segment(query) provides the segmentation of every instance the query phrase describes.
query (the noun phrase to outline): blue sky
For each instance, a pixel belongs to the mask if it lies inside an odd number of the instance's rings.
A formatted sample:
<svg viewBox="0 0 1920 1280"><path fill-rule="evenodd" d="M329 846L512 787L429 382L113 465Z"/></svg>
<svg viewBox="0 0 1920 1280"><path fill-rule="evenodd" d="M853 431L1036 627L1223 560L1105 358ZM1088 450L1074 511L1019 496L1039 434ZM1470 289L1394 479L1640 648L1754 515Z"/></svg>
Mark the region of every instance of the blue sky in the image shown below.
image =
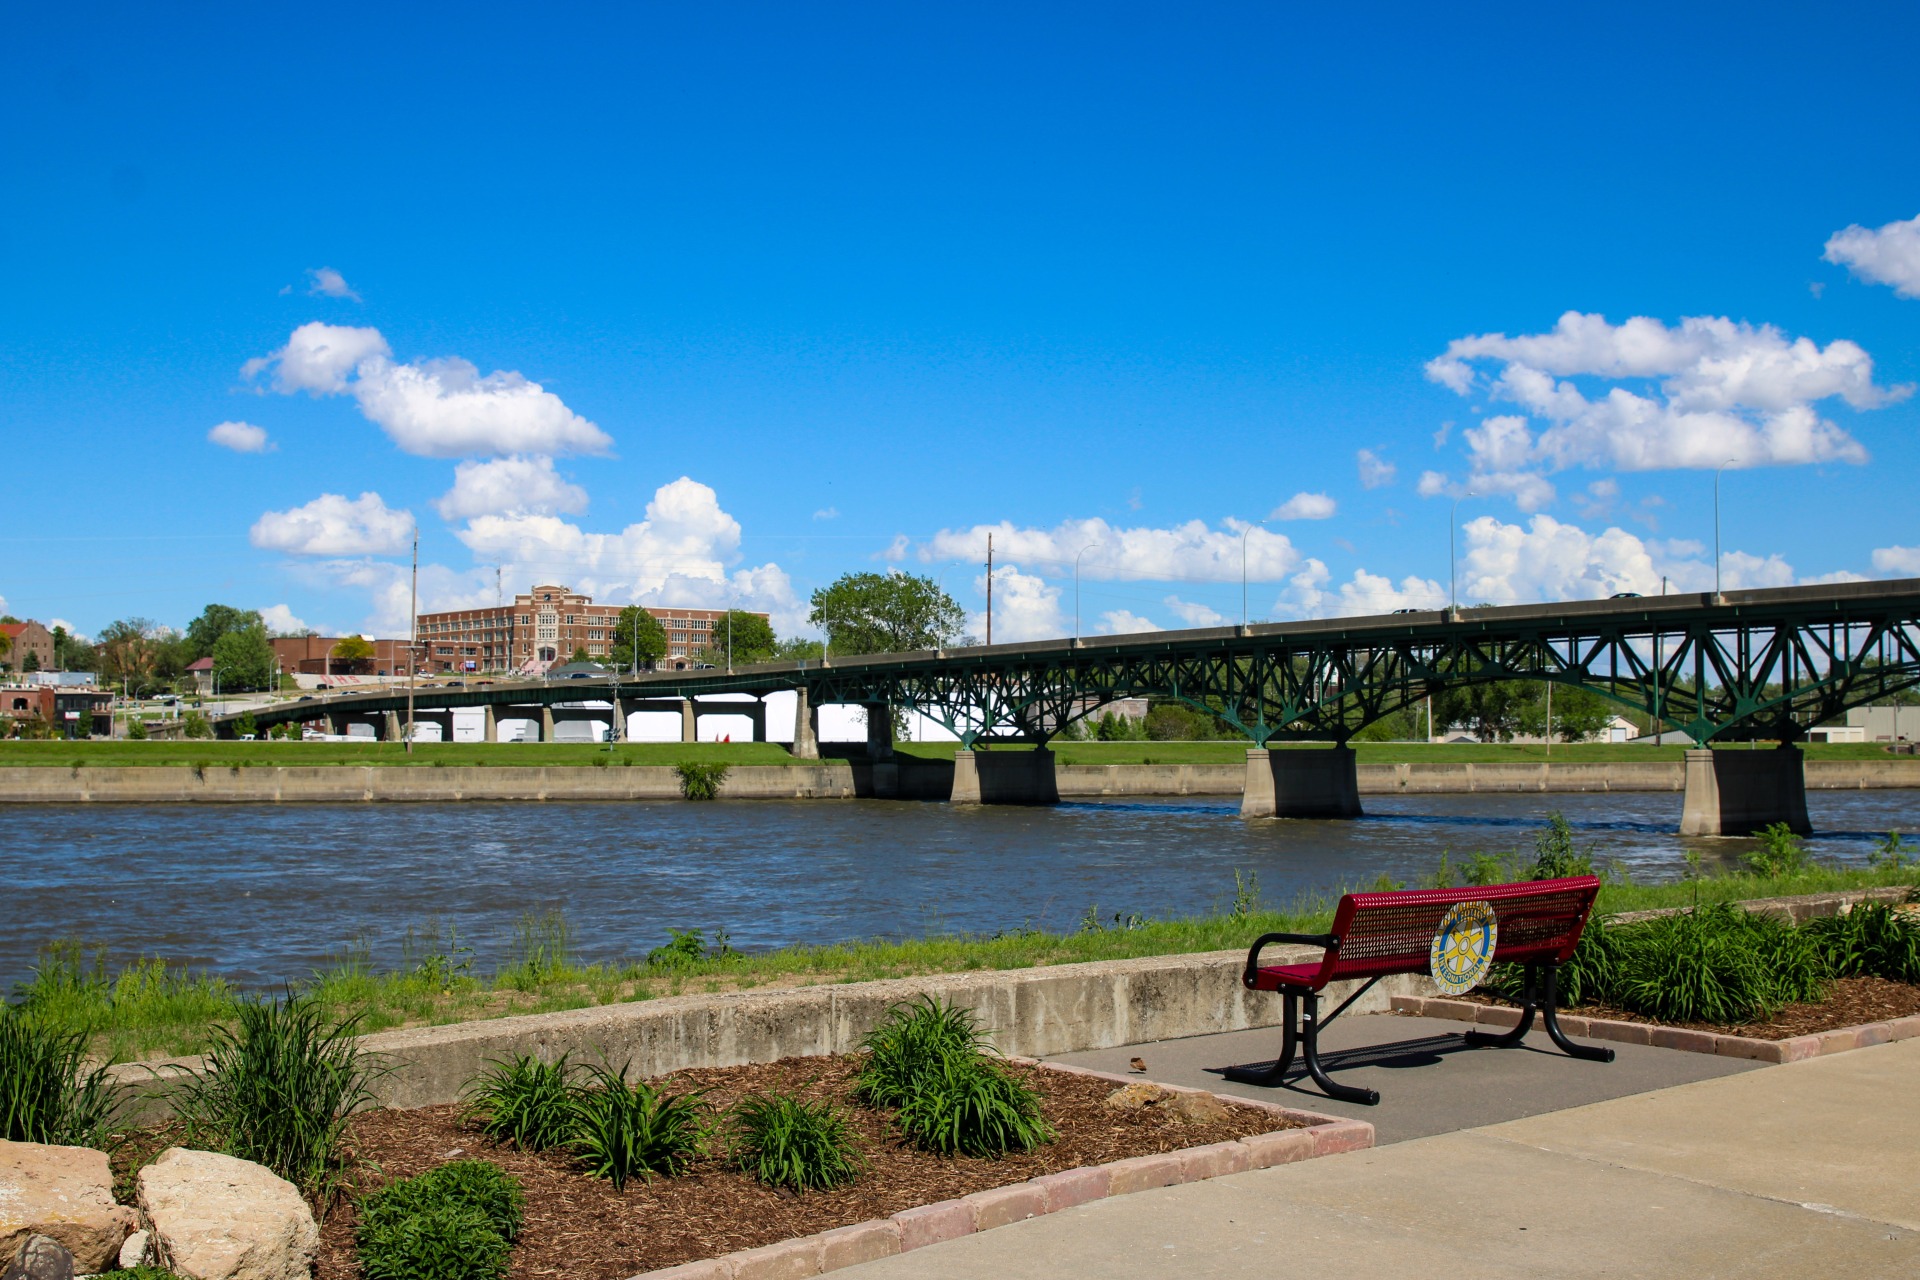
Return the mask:
<svg viewBox="0 0 1920 1280"><path fill-rule="evenodd" d="M1920 10L1888 8L1351 9L1317 14L1276 6L467 7L270 12L210 6L15 12L0 58L0 426L10 467L0 586L7 610L92 630L129 614L181 625L210 599L264 609L280 624L399 633L406 619L406 541L418 523L424 607L485 603L542 579L651 603L745 604L800 630L806 594L844 571L894 565L931 574L978 611L986 530L997 550L996 640L1071 632L1075 553L1086 632L1239 620L1244 546L1256 619L1381 610L1445 599L1451 501L1459 501L1460 598L1498 602L1711 586L1713 469L1733 458L1722 480L1728 586L1920 573L1913 503L1920 372L1920 92L1909 66Z"/></svg>

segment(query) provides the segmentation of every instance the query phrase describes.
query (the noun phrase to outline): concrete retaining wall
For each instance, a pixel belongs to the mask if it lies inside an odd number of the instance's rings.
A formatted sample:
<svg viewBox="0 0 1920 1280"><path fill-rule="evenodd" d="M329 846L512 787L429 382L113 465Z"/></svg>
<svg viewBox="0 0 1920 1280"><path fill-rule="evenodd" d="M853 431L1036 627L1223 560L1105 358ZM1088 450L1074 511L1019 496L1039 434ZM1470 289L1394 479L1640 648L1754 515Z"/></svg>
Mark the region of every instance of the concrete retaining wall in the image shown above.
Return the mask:
<svg viewBox="0 0 1920 1280"><path fill-rule="evenodd" d="M336 766L300 767L211 765L200 769L184 766L106 768L53 766L0 768L0 803L176 802L195 801L244 803L480 800L617 801L678 799L679 777L671 767L430 767ZM1477 763L1363 764L1356 769L1362 795L1545 792L1682 791L1682 763ZM721 788L726 799L852 798L890 792L904 799L946 799L952 784L953 764L900 757L875 791L875 767L862 762L828 761L733 767ZM1245 778L1245 763L1226 764L1070 765L1056 769L1061 799L1137 796L1241 796ZM1872 761L1807 761L1805 771L1808 790L1920 788L1920 757Z"/></svg>
<svg viewBox="0 0 1920 1280"><path fill-rule="evenodd" d="M569 1052L575 1061L629 1062L640 1075L852 1051L892 1005L922 993L972 1009L997 1048L1011 1056L1039 1057L1138 1042L1279 1025L1282 1001L1272 994L1246 992L1239 981L1246 953L1237 950L765 991L674 997L585 1009L376 1033L361 1042L393 1067L375 1086L381 1104L405 1108L452 1102L488 1061L531 1053L549 1061ZM121 1086L151 1117L185 1059L115 1067ZM1411 975L1382 981L1353 1007L1361 1013L1387 1010L1393 995L1434 995L1430 980ZM1314 959L1317 949L1291 946L1262 953L1283 963ZM1327 990L1337 1002L1356 984L1335 982Z"/></svg>

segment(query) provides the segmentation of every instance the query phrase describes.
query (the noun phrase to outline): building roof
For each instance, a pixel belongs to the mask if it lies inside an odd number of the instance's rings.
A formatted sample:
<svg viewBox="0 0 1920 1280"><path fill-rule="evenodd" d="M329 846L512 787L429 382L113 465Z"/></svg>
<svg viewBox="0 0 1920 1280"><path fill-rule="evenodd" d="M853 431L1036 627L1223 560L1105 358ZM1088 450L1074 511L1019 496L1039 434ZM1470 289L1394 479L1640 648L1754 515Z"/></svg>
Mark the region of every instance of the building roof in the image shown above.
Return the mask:
<svg viewBox="0 0 1920 1280"><path fill-rule="evenodd" d="M187 665L186 670L190 672L209 672L213 669L214 663L212 657L204 657Z"/></svg>
<svg viewBox="0 0 1920 1280"><path fill-rule="evenodd" d="M7 624L0 624L0 634L4 634L10 638L18 638L26 629L27 623L11 623Z"/></svg>

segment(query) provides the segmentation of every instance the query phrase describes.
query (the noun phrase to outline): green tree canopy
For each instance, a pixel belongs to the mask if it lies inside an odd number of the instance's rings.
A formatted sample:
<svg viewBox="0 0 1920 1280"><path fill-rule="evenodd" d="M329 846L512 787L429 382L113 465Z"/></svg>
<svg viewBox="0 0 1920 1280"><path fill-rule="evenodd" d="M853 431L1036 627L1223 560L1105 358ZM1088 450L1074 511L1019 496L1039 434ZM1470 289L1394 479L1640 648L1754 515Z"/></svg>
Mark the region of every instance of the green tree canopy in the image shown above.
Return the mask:
<svg viewBox="0 0 1920 1280"><path fill-rule="evenodd" d="M732 661L736 665L767 661L772 658L778 643L768 620L758 614L733 609L714 622L709 645L699 656L700 660L722 665L727 662L730 620Z"/></svg>
<svg viewBox="0 0 1920 1280"><path fill-rule="evenodd" d="M638 605L630 605L622 609L614 628L613 643L609 658L610 664L620 668L649 667L667 652L667 640L664 628L650 612ZM638 650L637 664L635 654L636 642Z"/></svg>
<svg viewBox="0 0 1920 1280"><path fill-rule="evenodd" d="M847 574L812 594L809 622L826 630L830 653L842 655L910 651L943 647L960 637L965 619L961 607L931 578L890 571L885 573L864 572Z"/></svg>
<svg viewBox="0 0 1920 1280"><path fill-rule="evenodd" d="M778 640L769 656L769 660L793 662L816 660L823 656L824 646L821 640L799 637Z"/></svg>
<svg viewBox="0 0 1920 1280"><path fill-rule="evenodd" d="M363 637L356 635L350 635L342 638L329 648L329 656L333 659L345 662L353 662L373 659L376 654L375 644Z"/></svg>
<svg viewBox="0 0 1920 1280"><path fill-rule="evenodd" d="M278 668L271 642L264 625L256 620L254 625L226 632L216 641L212 655L214 676L220 689L235 691L271 690L278 684Z"/></svg>
<svg viewBox="0 0 1920 1280"><path fill-rule="evenodd" d="M213 655L218 641L229 633L249 627L260 627L264 635L264 623L258 611L240 609L220 604L208 604L188 627L186 634L186 649L189 662Z"/></svg>
<svg viewBox="0 0 1920 1280"><path fill-rule="evenodd" d="M1556 741L1583 741L1601 733L1612 719L1614 705L1597 693L1571 686L1561 685L1552 690L1552 739ZM1518 709L1518 731L1537 737L1548 738L1546 682L1533 682L1527 699Z"/></svg>

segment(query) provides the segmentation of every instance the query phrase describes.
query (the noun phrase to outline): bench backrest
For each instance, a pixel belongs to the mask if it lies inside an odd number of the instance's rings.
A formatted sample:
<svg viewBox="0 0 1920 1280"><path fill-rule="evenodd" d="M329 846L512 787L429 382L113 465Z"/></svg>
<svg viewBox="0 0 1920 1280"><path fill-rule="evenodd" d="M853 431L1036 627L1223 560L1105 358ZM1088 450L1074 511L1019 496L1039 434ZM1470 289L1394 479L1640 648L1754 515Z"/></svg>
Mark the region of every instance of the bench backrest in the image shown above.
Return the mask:
<svg viewBox="0 0 1920 1280"><path fill-rule="evenodd" d="M1490 902L1497 919L1495 962L1564 962L1572 956L1601 885L1596 876L1569 878L1487 886L1348 894L1341 898L1330 933L1341 940L1340 946L1327 952L1315 987L1332 981L1428 970L1432 940L1448 910L1460 902Z"/></svg>

